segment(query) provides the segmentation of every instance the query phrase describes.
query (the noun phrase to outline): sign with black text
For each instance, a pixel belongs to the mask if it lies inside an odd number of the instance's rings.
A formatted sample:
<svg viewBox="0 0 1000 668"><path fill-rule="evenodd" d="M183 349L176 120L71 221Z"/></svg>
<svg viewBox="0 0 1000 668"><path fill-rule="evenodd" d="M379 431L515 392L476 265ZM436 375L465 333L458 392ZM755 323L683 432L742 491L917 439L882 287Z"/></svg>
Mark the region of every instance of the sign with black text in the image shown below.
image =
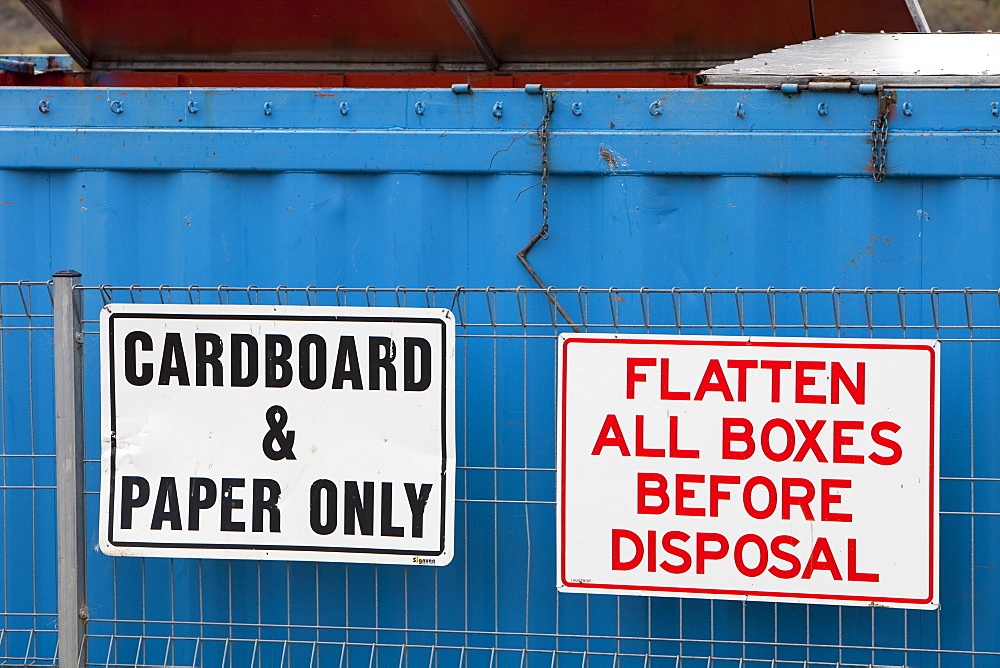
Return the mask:
<svg viewBox="0 0 1000 668"><path fill-rule="evenodd" d="M938 607L938 417L939 353L936 341L588 335L560 337L558 380L558 586L562 591L929 608Z"/></svg>
<svg viewBox="0 0 1000 668"><path fill-rule="evenodd" d="M445 309L111 304L101 314L102 402L101 550L110 555L296 560L445 565L452 559L454 514L454 318Z"/></svg>

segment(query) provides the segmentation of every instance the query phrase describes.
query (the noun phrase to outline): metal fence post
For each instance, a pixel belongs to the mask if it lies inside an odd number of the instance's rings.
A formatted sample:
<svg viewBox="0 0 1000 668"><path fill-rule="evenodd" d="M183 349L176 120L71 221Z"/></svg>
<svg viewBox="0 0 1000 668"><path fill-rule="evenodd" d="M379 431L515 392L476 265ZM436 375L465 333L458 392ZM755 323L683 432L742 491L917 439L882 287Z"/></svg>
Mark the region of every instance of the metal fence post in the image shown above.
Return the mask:
<svg viewBox="0 0 1000 668"><path fill-rule="evenodd" d="M59 668L75 668L86 663L86 624L87 616L84 493L83 368L82 300L78 296L81 273L69 270L53 273L54 343L57 488L57 524L58 628Z"/></svg>

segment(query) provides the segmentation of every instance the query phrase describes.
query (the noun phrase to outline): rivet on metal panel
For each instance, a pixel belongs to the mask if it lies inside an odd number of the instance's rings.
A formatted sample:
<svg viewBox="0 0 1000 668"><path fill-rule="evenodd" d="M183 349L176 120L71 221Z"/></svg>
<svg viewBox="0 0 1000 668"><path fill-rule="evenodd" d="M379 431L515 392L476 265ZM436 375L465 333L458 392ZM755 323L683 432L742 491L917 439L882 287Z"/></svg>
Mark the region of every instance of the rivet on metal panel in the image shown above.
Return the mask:
<svg viewBox="0 0 1000 668"><path fill-rule="evenodd" d="M414 105L414 110L417 115L424 115L425 111L425 103L422 101L417 101Z"/></svg>
<svg viewBox="0 0 1000 668"><path fill-rule="evenodd" d="M50 112L50 105L49 101L45 100L41 100L38 105L38 108L41 113L46 114Z"/></svg>
<svg viewBox="0 0 1000 668"><path fill-rule="evenodd" d="M350 109L349 105L346 101L339 103L339 108L341 115L345 116L349 113Z"/></svg>
<svg viewBox="0 0 1000 668"><path fill-rule="evenodd" d="M263 104L263 111L264 115L268 116L272 115L273 111L272 102L268 101Z"/></svg>
<svg viewBox="0 0 1000 668"><path fill-rule="evenodd" d="M828 116L829 112L829 106L825 103L819 103L817 106L817 113L822 117Z"/></svg>
<svg viewBox="0 0 1000 668"><path fill-rule="evenodd" d="M527 84L523 87L526 94L537 95L541 95L543 92L543 86L540 84Z"/></svg>
<svg viewBox="0 0 1000 668"><path fill-rule="evenodd" d="M908 117L913 115L913 110L912 103L908 101L901 104L903 114Z"/></svg>
<svg viewBox="0 0 1000 668"><path fill-rule="evenodd" d="M662 113L662 104L660 100L656 100L649 104L649 113L654 116L660 116Z"/></svg>
<svg viewBox="0 0 1000 668"><path fill-rule="evenodd" d="M735 114L738 118L742 119L746 117L746 111L743 103L737 103L735 107Z"/></svg>
<svg viewBox="0 0 1000 668"><path fill-rule="evenodd" d="M996 102L991 102L991 112L994 117L1000 116L1000 103Z"/></svg>
<svg viewBox="0 0 1000 668"><path fill-rule="evenodd" d="M124 103L120 100L114 100L110 102L109 108L112 112L116 114L122 114L124 110Z"/></svg>
<svg viewBox="0 0 1000 668"><path fill-rule="evenodd" d="M581 102L577 101L571 104L571 112L576 116L581 116L583 112L583 106Z"/></svg>
<svg viewBox="0 0 1000 668"><path fill-rule="evenodd" d="M195 100L189 100L186 108L188 113L193 114L197 114L199 109L198 104Z"/></svg>
<svg viewBox="0 0 1000 668"><path fill-rule="evenodd" d="M470 94L473 92L470 84L466 83L459 84L453 84L451 88L452 92L457 95L464 94Z"/></svg>
<svg viewBox="0 0 1000 668"><path fill-rule="evenodd" d="M500 119L503 115L503 103L500 101L496 101L492 108L492 114L495 118Z"/></svg>

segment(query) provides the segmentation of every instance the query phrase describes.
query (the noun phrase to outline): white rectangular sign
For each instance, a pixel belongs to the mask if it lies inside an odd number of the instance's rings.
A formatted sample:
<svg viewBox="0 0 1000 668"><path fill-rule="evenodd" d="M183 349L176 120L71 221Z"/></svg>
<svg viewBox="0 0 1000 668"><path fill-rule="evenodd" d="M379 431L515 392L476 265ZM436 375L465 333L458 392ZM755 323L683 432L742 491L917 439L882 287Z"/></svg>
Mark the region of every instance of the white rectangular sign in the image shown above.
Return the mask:
<svg viewBox="0 0 1000 668"><path fill-rule="evenodd" d="M935 341L582 335L562 335L559 347L558 392L558 587L563 591L926 608L938 607L938 407L939 349Z"/></svg>
<svg viewBox="0 0 1000 668"><path fill-rule="evenodd" d="M102 407L101 550L111 555L268 559L445 565L452 559L454 514L454 318L444 309L111 304L101 315Z"/></svg>

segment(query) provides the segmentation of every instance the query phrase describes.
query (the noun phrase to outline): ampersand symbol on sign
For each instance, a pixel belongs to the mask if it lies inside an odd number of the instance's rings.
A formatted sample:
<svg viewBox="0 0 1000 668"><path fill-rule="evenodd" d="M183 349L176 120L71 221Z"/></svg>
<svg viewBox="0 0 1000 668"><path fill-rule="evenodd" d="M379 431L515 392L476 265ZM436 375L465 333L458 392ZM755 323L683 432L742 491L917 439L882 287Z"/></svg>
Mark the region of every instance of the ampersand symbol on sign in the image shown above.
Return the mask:
<svg viewBox="0 0 1000 668"><path fill-rule="evenodd" d="M292 451L295 435L294 430L283 431L287 421L287 412L281 405L273 405L266 411L266 421L269 429L264 436L262 444L264 454L270 459L274 461L285 459L295 460L296 458Z"/></svg>

